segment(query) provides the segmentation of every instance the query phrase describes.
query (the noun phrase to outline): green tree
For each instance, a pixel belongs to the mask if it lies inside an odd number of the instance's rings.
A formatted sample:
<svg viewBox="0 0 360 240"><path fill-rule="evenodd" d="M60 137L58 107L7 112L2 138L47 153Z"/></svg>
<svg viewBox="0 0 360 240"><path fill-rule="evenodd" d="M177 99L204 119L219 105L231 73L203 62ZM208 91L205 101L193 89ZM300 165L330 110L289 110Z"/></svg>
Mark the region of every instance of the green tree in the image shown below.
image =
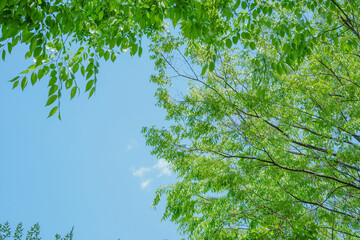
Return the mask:
<svg viewBox="0 0 360 240"><path fill-rule="evenodd" d="M79 71L87 81L85 90L91 96L95 90L100 58L115 60L118 53L129 48L131 55L141 54L141 38L147 36L154 44L152 49L159 74L151 78L159 87L157 95L159 105L167 110L169 119L173 124L169 129L145 128L144 132L154 154L167 160L180 178L177 184L159 189L154 204L158 203L162 195L166 194L167 207L164 216L179 224L180 229L192 239L323 239L360 238L359 202L359 146L360 142L359 119L359 81L360 2L356 0L185 0L142 1L138 0L99 0L39 1L1 0L0 5L1 44L3 60L20 41L30 47L25 57L34 57L35 63L12 81L15 86L26 87L28 79L34 84L45 75L49 75L49 97L46 104L53 106L49 117L59 111L62 89L69 89L71 99L80 91L74 76ZM189 90L182 99L174 99L171 94L174 75L189 80ZM176 53L184 62L183 67L176 65Z"/></svg>
<svg viewBox="0 0 360 240"><path fill-rule="evenodd" d="M153 46L154 56L159 73L151 78L159 87L157 92L158 104L167 111L167 119L173 124L168 128L143 128L144 132L153 154L168 161L179 177L178 183L158 189L154 205L166 194L166 206L164 217L178 224L181 231L193 239L360 239L360 126L359 122L360 110L359 33L360 1L256 1L257 5L251 10L253 3L242 1L243 10L238 13L249 16L239 29L241 41L236 46L225 40L228 50L217 48L212 51L203 41L166 36L158 38ZM188 91L181 98L171 90L180 79L188 83ZM232 24L236 26L236 18Z"/></svg>
<svg viewBox="0 0 360 240"><path fill-rule="evenodd" d="M24 231L22 223L17 224L17 225L16 229L12 233L10 225L7 221L6 223L2 224L0 224L0 240L12 239L15 240L20 240L25 238L27 240L39 240L41 239L40 234L40 226L38 223L33 225L30 229L26 234L26 236L25 237L23 231ZM58 240L72 240L73 236L73 227L72 229L66 236L62 238L61 235L57 234L55 235L55 239Z"/></svg>

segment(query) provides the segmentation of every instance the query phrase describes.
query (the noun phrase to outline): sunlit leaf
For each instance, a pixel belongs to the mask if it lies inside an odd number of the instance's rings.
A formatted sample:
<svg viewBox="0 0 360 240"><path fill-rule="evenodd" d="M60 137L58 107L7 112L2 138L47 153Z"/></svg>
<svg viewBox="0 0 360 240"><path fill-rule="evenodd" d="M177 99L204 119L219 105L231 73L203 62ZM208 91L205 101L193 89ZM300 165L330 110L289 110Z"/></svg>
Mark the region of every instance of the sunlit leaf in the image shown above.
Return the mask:
<svg viewBox="0 0 360 240"><path fill-rule="evenodd" d="M87 82L85 91L89 91L93 85L94 84L94 80L91 80Z"/></svg>
<svg viewBox="0 0 360 240"><path fill-rule="evenodd" d="M31 75L31 82L33 86L36 82L37 80L37 75L34 71Z"/></svg>
<svg viewBox="0 0 360 240"><path fill-rule="evenodd" d="M53 95L49 97L47 102L45 106L51 105L51 104L55 102L58 97L57 95Z"/></svg>
<svg viewBox="0 0 360 240"><path fill-rule="evenodd" d="M76 86L72 88L71 91L70 95L70 99L73 99L76 94L77 90L77 87Z"/></svg>
<svg viewBox="0 0 360 240"><path fill-rule="evenodd" d="M25 77L24 77L21 82L21 88L23 91L26 86L28 82L27 78Z"/></svg>
<svg viewBox="0 0 360 240"><path fill-rule="evenodd" d="M56 106L52 108L49 113L48 118L54 115L57 111L58 107Z"/></svg>

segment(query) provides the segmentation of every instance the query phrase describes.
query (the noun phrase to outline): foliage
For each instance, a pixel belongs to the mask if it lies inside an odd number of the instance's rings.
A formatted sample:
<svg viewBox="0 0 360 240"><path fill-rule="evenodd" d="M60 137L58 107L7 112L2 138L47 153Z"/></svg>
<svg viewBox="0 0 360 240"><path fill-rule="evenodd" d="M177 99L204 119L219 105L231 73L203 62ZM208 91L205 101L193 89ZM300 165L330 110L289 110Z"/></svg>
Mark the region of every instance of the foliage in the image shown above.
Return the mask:
<svg viewBox="0 0 360 240"><path fill-rule="evenodd" d="M155 38L153 48L158 74L151 79L159 86L157 93L158 105L167 110L167 119L173 124L168 128L143 128L144 132L153 154L168 161L179 177L178 183L158 189L154 205L166 194L166 206L164 217L178 224L181 230L192 239L360 239L360 174L359 161L360 149L359 98L360 92L359 1L319 1L256 1L256 8L244 0L244 10L237 13L247 15L246 21L237 26L238 19L232 19L231 25L238 28L241 40L236 45L228 44L229 50L222 48L210 50L208 45L198 39L175 38L168 33L162 37ZM181 99L173 94L173 87L179 79L188 81L188 90Z"/></svg>
<svg viewBox="0 0 360 240"><path fill-rule="evenodd" d="M23 90L30 79L33 85L44 76L49 75L49 97L46 104L53 106L49 116L59 112L61 95L64 87L69 90L72 99L80 90L75 77L78 71L86 80L85 89L91 96L95 91L100 58L115 61L117 54L130 48L130 55L141 54L141 40L146 35L153 43L154 58L159 74L151 79L160 86L157 92L158 104L168 111L167 119L173 124L169 129L143 128L148 144L152 146L154 154L169 161L180 178L178 183L159 189L154 204L158 203L162 195L167 195L167 206L164 216L179 224L181 230L192 239L351 239L360 238L359 206L360 170L358 161L360 137L359 124L359 95L360 91L359 52L360 30L359 19L360 0L164 0L124 0L67 0L1 0L0 5L1 48L3 60L19 42L30 46L26 58L34 57L35 63L11 81L14 88L20 85ZM182 99L173 99L171 89L174 77L189 80L189 90ZM178 57L184 61L182 65L176 64Z"/></svg>
<svg viewBox="0 0 360 240"><path fill-rule="evenodd" d="M60 100L64 89L70 91L70 99L74 98L80 91L79 76L86 78L85 89L90 97L94 94L98 80L97 76L101 59L115 61L118 54L129 49L130 55L142 54L141 40L145 36L149 38L161 33L170 24L177 29L184 38L190 40L196 39L207 45L208 52L237 44L239 41L254 50L258 39L264 37L260 32L264 28L274 28L276 35L270 35L270 39L278 49L280 45L278 35L292 37L291 28L301 32L306 27L307 21L301 17L304 13L303 8L323 10L332 0L320 1L286 1L214 0L210 1L206 0L160 0L92 0L88 1L80 0L2 0L0 4L0 50L2 59L6 60L6 55L12 52L17 45L24 44L28 46L29 50L25 55L25 59L32 58L34 63L10 81L14 88L20 87L23 91L30 81L33 86L47 75L49 90L48 99L45 106L52 106L49 117L57 113L60 119ZM289 42L287 47L289 52L296 48L300 58L309 52L313 43L306 38L311 32L294 36L294 41ZM280 7L287 11L294 11L296 20L290 18L283 12L278 12L278 18L284 20L281 24L273 25L268 19L276 15L274 9ZM215 67L216 54L211 54L205 68L211 70ZM293 60L294 56L288 55L287 61ZM280 72L283 66L279 65Z"/></svg>
<svg viewBox="0 0 360 240"><path fill-rule="evenodd" d="M217 32L222 31L226 25L218 11L224 12L228 15L235 11L226 4L232 1L219 1L219 3L213 3L206 1L190 1L168 0L164 1L150 0L126 0L122 1L114 0L35 0L1 0L0 5L0 52L3 60L20 43L28 45L30 50L25 54L25 59L33 57L34 63L10 81L15 89L19 85L23 91L30 81L33 86L44 77L48 75L49 94L46 106L52 106L49 117L57 112L60 119L60 100L64 89L69 89L71 100L80 90L76 75L81 75L86 79L85 90L91 97L95 91L97 82L97 74L99 70L99 63L101 59L115 61L118 54L129 49L130 55L142 54L141 40L143 36L149 37L163 30L165 25L165 19L171 19L174 27L179 21L183 35L192 38L201 37L208 42L213 42L217 37ZM208 12L210 18L202 13Z"/></svg>
<svg viewBox="0 0 360 240"><path fill-rule="evenodd" d="M23 233L23 231L24 231L22 223L19 223L16 228L12 234L11 228L8 222L7 222L3 224L0 224L0 240L11 239L15 240L19 240L24 239L23 236L27 240L39 240L41 239L40 234L40 226L38 223L31 227L29 231L27 233L25 237ZM72 229L66 236L62 238L61 235L57 234L55 235L55 239L58 240L72 240L73 236L73 227Z"/></svg>

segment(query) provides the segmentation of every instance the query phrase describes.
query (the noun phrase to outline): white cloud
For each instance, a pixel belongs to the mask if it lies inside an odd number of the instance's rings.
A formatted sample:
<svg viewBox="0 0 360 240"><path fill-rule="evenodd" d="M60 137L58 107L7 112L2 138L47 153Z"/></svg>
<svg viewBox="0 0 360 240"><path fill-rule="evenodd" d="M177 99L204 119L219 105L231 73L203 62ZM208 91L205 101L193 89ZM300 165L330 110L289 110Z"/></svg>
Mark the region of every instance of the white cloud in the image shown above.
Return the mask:
<svg viewBox="0 0 360 240"><path fill-rule="evenodd" d="M156 175L158 177L164 176L169 176L172 174L171 173L168 162L163 159L159 159L153 166L149 167L141 167L137 169L131 169L132 171L132 175L135 177L144 178L146 174L147 175L152 175L152 176ZM144 189L149 185L152 180L151 178L141 182L141 188Z"/></svg>
<svg viewBox="0 0 360 240"><path fill-rule="evenodd" d="M158 177L165 175L169 176L171 175L171 171L170 171L168 162L163 159L159 159L158 161L152 168L159 170L161 172L158 175Z"/></svg>
<svg viewBox="0 0 360 240"><path fill-rule="evenodd" d="M146 180L141 182L141 188L144 189L151 183L152 179L148 179Z"/></svg>
<svg viewBox="0 0 360 240"><path fill-rule="evenodd" d="M127 144L126 150L129 151L137 147L138 145L136 141L135 140L131 140L128 145Z"/></svg>
<svg viewBox="0 0 360 240"><path fill-rule="evenodd" d="M132 176L141 177L143 176L145 172L148 172L152 169L150 168L143 167L137 170L133 170L132 174L134 175Z"/></svg>

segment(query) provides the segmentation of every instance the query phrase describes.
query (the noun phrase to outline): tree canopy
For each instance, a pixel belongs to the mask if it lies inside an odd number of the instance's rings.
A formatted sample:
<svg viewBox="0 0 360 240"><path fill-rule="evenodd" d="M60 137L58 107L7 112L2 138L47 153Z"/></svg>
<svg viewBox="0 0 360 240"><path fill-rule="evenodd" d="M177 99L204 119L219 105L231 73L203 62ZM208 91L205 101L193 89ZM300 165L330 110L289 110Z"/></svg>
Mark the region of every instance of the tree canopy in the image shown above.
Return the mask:
<svg viewBox="0 0 360 240"><path fill-rule="evenodd" d="M168 161L180 178L176 184L159 189L154 203L155 207L163 195L167 196L164 217L178 224L181 231L193 239L360 239L360 170L358 157L360 148L359 113L360 74L359 70L360 48L360 2L356 0L184 0L144 1L136 0L118 1L114 0L29 1L7 0L0 3L1 46L3 59L20 41L30 47L25 57L33 57L36 62L12 81L15 87L19 85L24 88L29 80L34 84L42 77L49 75L49 97L46 105L54 105L49 116L59 111L61 94L64 87L70 90L71 99L79 92L77 71L86 79L86 90L90 97L95 90L100 58L115 60L122 51L130 49L130 55L142 55L141 41L143 37L151 38L153 57L158 74L150 79L159 87L156 95L159 105L168 112L167 118L172 125L168 128L151 127L142 129L153 154ZM181 99L172 94L172 85L179 79L187 80L189 89Z"/></svg>
<svg viewBox="0 0 360 240"><path fill-rule="evenodd" d="M52 105L49 116L51 116L58 112L63 88L69 89L71 99L80 91L75 75L78 71L86 80L85 90L91 98L95 90L100 59L115 61L118 54L129 49L130 55L142 54L141 40L144 35L149 38L163 31L166 25L165 19L171 19L174 26L180 21L181 31L184 36L190 38L200 38L207 42L216 42L220 31L225 32L226 23L218 11L231 15L235 10L226 2L213 3L206 1L153 1L127 0L123 1L113 0L93 0L89 1L79 0L64 1L60 0L3 0L0 4L0 26L1 30L0 45L2 59L5 60L7 54L12 52L14 47L20 43L28 45L30 50L25 54L25 58L34 58L34 63L12 80L14 89L19 85L23 90L29 82L33 85L44 76L48 76L49 96L46 105Z"/></svg>
<svg viewBox="0 0 360 240"><path fill-rule="evenodd" d="M257 21L246 20L240 31L241 43L234 46L226 39L225 44L229 49L224 48L210 51L204 42L166 36L152 46L159 73L151 79L160 86L157 92L158 104L168 112L167 119L173 124L168 128L143 128L148 144L153 147L153 154L170 162L179 179L176 184L159 189L154 205L165 195L167 204L164 217L176 222L182 231L192 239L360 239L359 210L360 171L358 157L360 153L359 104L360 83L359 74L359 1L272 1L257 5L251 13L258 12ZM172 92L172 85L181 79L188 82L188 90L182 98ZM248 15L252 5L242 3L245 7L238 13ZM211 54L216 55L212 66L208 65Z"/></svg>

